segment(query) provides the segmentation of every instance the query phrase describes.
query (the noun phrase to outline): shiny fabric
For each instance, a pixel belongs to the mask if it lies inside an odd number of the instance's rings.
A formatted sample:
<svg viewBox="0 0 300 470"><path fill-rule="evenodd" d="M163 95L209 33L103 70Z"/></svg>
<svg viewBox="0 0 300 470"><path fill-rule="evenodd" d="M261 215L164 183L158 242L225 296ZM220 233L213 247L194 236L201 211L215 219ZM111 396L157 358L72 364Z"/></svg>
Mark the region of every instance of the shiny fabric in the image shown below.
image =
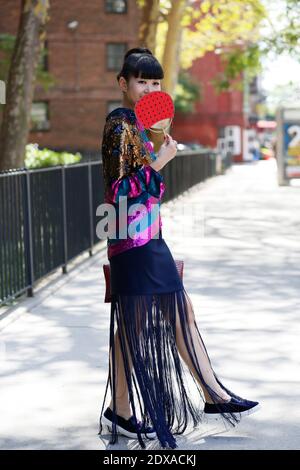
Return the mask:
<svg viewBox="0 0 300 470"><path fill-rule="evenodd" d="M150 240L157 237L162 226L160 211L161 199L165 190L165 186L162 175L151 167L150 163L155 160L156 156L145 137L141 123L137 120L134 111L128 108L117 108L107 116L103 134L102 149L103 171L105 195L105 202L113 205L116 212L116 232L109 230L107 242L108 258L131 248L144 245ZM127 231L125 228L126 239L124 237L124 223L121 232L120 221L125 220L120 213L122 207L126 214ZM126 198L126 207L119 204ZM135 204L142 204L146 209L141 206ZM108 222L110 227L110 219Z"/></svg>

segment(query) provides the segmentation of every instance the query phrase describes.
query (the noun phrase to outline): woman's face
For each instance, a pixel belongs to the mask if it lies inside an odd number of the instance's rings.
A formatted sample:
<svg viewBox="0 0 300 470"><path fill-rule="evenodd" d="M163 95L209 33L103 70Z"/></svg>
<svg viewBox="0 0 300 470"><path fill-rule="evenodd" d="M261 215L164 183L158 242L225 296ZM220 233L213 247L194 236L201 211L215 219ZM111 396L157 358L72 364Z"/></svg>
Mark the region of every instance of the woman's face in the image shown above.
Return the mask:
<svg viewBox="0 0 300 470"><path fill-rule="evenodd" d="M126 94L128 103L135 105L138 100L148 93L155 91L161 91L161 79L146 79L142 78L130 77L128 85L123 77L120 77L120 84L121 88Z"/></svg>

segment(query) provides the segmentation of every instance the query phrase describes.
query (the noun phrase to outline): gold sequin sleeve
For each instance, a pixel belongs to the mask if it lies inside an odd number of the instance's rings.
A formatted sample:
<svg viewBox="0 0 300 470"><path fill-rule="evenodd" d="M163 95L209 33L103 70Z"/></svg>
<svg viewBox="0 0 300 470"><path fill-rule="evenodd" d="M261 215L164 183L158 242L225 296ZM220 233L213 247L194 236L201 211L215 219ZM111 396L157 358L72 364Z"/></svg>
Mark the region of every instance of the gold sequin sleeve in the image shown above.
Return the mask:
<svg viewBox="0 0 300 470"><path fill-rule="evenodd" d="M112 187L114 189L114 193L116 193L116 183L122 183L122 193L127 193L129 197L133 197L145 189L145 175L141 172L145 165L149 171L157 173L149 166L152 161L150 154L145 146L138 129L134 123L124 117L118 116L107 120L104 127L102 145L103 177L104 177L105 193L111 192ZM116 194L114 194L114 199L116 199Z"/></svg>

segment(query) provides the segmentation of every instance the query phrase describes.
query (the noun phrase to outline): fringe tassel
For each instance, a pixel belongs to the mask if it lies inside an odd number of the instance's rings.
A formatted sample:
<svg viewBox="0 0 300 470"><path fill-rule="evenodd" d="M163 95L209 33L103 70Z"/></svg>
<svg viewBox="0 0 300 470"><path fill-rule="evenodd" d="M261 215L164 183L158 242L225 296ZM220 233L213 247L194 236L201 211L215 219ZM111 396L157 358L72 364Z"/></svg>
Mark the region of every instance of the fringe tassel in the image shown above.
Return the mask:
<svg viewBox="0 0 300 470"><path fill-rule="evenodd" d="M184 372L176 341L176 317L180 322L185 344L193 365L201 381L214 403L218 406L219 395L205 382L197 356L191 331L188 310L188 301L193 312L193 308L185 289L169 293L140 295L113 295L111 305L110 332L109 349L111 353L112 371L110 366L99 422L99 434L103 433L101 420L104 408L109 384L113 400L113 415L112 436L109 444L115 444L118 440L118 435L116 429L116 395L114 385L116 381L115 335L117 329L124 365L132 413L137 420L137 406L134 394L138 397L139 409L143 424L154 426L159 442L163 448L177 448L175 434L182 434L192 421L194 427L201 423L203 418L203 409L193 403L186 389L184 382ZM233 397L240 398L225 387L214 372L206 349L195 321L197 336L206 354L214 376L220 387ZM227 413L222 413L223 418L233 426L241 420L235 414ZM203 391L190 370L199 395L202 398ZM145 442L138 431L138 439L142 448L146 447Z"/></svg>

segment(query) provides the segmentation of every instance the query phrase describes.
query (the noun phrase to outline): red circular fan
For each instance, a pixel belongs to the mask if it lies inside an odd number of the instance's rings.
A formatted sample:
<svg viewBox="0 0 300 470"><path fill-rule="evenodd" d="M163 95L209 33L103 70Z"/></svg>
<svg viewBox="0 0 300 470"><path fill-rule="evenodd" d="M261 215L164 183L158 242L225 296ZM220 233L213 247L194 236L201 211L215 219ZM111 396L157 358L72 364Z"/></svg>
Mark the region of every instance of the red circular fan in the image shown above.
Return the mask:
<svg viewBox="0 0 300 470"><path fill-rule="evenodd" d="M139 99L135 105L135 113L138 119L146 129L150 128L155 124L160 121L168 118L173 120L174 114L174 104L171 97L168 93L161 91L154 91L145 95L140 99Z"/></svg>

